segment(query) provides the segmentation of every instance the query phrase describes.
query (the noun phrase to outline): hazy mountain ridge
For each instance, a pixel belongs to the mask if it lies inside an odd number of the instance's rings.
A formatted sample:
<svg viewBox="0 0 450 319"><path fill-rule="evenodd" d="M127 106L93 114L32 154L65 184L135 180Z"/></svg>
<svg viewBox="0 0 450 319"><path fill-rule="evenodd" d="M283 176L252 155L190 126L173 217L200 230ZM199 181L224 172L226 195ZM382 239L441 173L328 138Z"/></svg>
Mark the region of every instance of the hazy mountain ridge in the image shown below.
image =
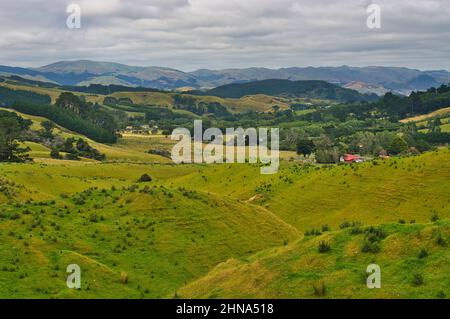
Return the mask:
<svg viewBox="0 0 450 319"><path fill-rule="evenodd" d="M334 67L296 67L275 69L252 67L254 68L214 70L202 69L192 72L187 72L165 67L149 67L131 66L117 63L80 60L78 61L63 61L32 69L0 66L0 74L11 74L33 79L45 80L63 85L114 84L149 87L168 90L177 89L183 87L191 87L195 89L209 89L224 85L274 79L297 81L308 80L318 80L325 81L345 87L357 81L356 89L361 86L361 93L372 93L381 94L381 92L393 91L406 94L414 90L423 90L433 86L450 83L450 72L444 70L422 71L413 69L394 67L352 67L348 66Z"/></svg>

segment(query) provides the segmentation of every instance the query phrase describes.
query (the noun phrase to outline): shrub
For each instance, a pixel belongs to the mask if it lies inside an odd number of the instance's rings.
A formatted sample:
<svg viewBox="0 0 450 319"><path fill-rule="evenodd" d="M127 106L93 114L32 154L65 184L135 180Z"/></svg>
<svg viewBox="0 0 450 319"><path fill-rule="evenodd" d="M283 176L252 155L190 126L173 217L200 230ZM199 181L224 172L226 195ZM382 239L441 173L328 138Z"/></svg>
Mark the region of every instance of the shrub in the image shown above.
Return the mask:
<svg viewBox="0 0 450 319"><path fill-rule="evenodd" d="M446 293L444 291L440 290L437 294L437 296L436 294L437 298L441 299L445 299L446 297Z"/></svg>
<svg viewBox="0 0 450 319"><path fill-rule="evenodd" d="M427 250L424 248L422 248L419 253L418 256L419 259L422 259L428 257L428 255L429 255Z"/></svg>
<svg viewBox="0 0 450 319"><path fill-rule="evenodd" d="M78 197L74 199L75 206L76 205L83 205L85 204L85 200L81 197Z"/></svg>
<svg viewBox="0 0 450 319"><path fill-rule="evenodd" d="M378 253L382 250L381 249L378 242L371 242L367 240L365 240L362 247L361 251L364 253Z"/></svg>
<svg viewBox="0 0 450 319"><path fill-rule="evenodd" d="M78 160L76 161L80 160L80 159L77 154L71 153L67 153L64 157L65 160Z"/></svg>
<svg viewBox="0 0 450 319"><path fill-rule="evenodd" d="M440 246L444 246L446 245L446 241L442 235L443 234L439 234L437 238L436 239L436 244L438 244Z"/></svg>
<svg viewBox="0 0 450 319"><path fill-rule="evenodd" d="M144 174L139 178L138 182L151 182L152 180L152 179L148 174Z"/></svg>
<svg viewBox="0 0 450 319"><path fill-rule="evenodd" d="M331 248L330 244L324 241L320 241L319 244L318 249L319 253L326 253L330 251L331 249Z"/></svg>
<svg viewBox="0 0 450 319"><path fill-rule="evenodd" d="M439 217L437 213L434 213L431 217L431 222L437 222L439 219Z"/></svg>
<svg viewBox="0 0 450 319"><path fill-rule="evenodd" d="M98 221L98 216L95 214L91 214L89 218L89 221L93 223L99 222Z"/></svg>
<svg viewBox="0 0 450 319"><path fill-rule="evenodd" d="M128 274L125 272L121 272L120 275L120 282L123 284L127 284L129 280Z"/></svg>
<svg viewBox="0 0 450 319"><path fill-rule="evenodd" d="M356 225L352 227L350 231L351 234L354 235L362 234L363 233L363 229L358 225Z"/></svg>
<svg viewBox="0 0 450 319"><path fill-rule="evenodd" d="M424 280L423 275L419 273L415 273L413 276L412 284L415 286L419 286L424 284Z"/></svg>
<svg viewBox="0 0 450 319"><path fill-rule="evenodd" d="M379 253L381 250L380 246L380 242L387 236L381 228L372 227L372 226L365 230L365 234L364 242L362 248L362 252L365 253Z"/></svg>
<svg viewBox="0 0 450 319"><path fill-rule="evenodd" d="M342 229L348 228L350 227L350 223L346 221L342 223L342 225L341 223L339 227Z"/></svg>
<svg viewBox="0 0 450 319"><path fill-rule="evenodd" d="M323 282L319 282L314 284L313 285L314 295L319 296L324 296L326 293L326 287L324 283Z"/></svg>
<svg viewBox="0 0 450 319"><path fill-rule="evenodd" d="M57 149L52 149L50 153L50 157L54 159L62 159L62 157Z"/></svg>

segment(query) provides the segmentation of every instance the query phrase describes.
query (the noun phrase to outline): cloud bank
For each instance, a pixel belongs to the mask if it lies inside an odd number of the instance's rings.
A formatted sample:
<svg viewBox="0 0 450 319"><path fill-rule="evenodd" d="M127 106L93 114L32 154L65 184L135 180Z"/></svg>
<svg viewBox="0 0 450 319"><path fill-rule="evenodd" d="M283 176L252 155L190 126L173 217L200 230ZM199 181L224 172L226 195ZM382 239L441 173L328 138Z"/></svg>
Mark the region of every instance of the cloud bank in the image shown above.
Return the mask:
<svg viewBox="0 0 450 319"><path fill-rule="evenodd" d="M373 65L402 66L421 69L449 69L450 45L450 7L447 0L254 0L62 0L28 0L8 1L2 0L0 14L0 64L29 67L39 66L61 60L89 59L147 66L167 66L187 71L202 68L216 69L258 66L275 68L293 66L334 66L343 65L364 66ZM74 30L66 28L66 7L71 3L80 4L82 11L82 28ZM382 8L382 29L367 29L366 21L368 14L365 9L373 2Z"/></svg>

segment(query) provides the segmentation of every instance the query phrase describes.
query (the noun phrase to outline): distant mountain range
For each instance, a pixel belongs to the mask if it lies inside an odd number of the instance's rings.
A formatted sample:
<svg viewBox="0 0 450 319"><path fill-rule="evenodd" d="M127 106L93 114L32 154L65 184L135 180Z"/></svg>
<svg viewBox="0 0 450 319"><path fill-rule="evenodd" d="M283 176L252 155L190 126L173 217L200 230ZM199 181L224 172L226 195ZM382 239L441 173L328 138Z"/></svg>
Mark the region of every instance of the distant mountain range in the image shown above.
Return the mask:
<svg viewBox="0 0 450 319"><path fill-rule="evenodd" d="M351 67L347 66L335 67L311 67L301 68L297 67L277 69L259 68L212 70L203 69L188 73L170 68L130 66L116 63L81 60L79 61L64 61L37 68L22 68L6 66L0 66L0 74L7 75L18 75L25 78L65 85L73 85L82 86L92 84L135 86L168 90L209 89L228 84L252 82L270 79L278 79L295 81L306 80L323 80L347 88L353 89L363 93L375 93L379 95L392 91L402 94L407 94L414 90L422 90L450 83L450 72L445 70L431 71L423 71L405 68L387 67Z"/></svg>

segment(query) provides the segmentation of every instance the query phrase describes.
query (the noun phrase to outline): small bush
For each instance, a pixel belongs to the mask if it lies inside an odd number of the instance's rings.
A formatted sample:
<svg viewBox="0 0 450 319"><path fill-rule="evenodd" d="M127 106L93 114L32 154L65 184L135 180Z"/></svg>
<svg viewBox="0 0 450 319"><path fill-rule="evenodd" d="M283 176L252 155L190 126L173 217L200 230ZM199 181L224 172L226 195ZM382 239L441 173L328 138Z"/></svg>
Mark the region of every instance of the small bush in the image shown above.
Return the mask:
<svg viewBox="0 0 450 319"><path fill-rule="evenodd" d="M322 241L320 241L319 244L318 249L319 253L326 253L330 251L331 249L331 247L329 243Z"/></svg>
<svg viewBox="0 0 450 319"><path fill-rule="evenodd" d="M347 222L343 222L339 227L342 229L349 228L351 226L349 222L345 221Z"/></svg>
<svg viewBox="0 0 450 319"><path fill-rule="evenodd" d="M438 244L440 246L444 246L446 245L446 241L442 235L443 234L439 234L437 238L436 239L436 244Z"/></svg>
<svg viewBox="0 0 450 319"><path fill-rule="evenodd" d="M365 240L362 247L361 251L364 253L379 253L381 250L380 246L378 242L371 242L367 240Z"/></svg>
<svg viewBox="0 0 450 319"><path fill-rule="evenodd" d="M121 272L120 275L120 282L123 284L127 284L129 280L128 274L125 272Z"/></svg>
<svg viewBox="0 0 450 319"><path fill-rule="evenodd" d="M317 296L325 296L326 292L326 288L324 283L322 282L317 283L313 284L314 295Z"/></svg>
<svg viewBox="0 0 450 319"><path fill-rule="evenodd" d="M431 219L430 217L431 222L436 222L440 219L439 218L438 214L434 213L431 217Z"/></svg>
<svg viewBox="0 0 450 319"><path fill-rule="evenodd" d="M150 176L147 174L143 174L138 180L138 182L151 182L152 180L151 176Z"/></svg>
<svg viewBox="0 0 450 319"><path fill-rule="evenodd" d="M358 225L354 226L353 226L350 231L351 234L354 235L362 234L363 233L363 229Z"/></svg>
<svg viewBox="0 0 450 319"><path fill-rule="evenodd" d="M60 155L59 150L56 149L52 149L50 153L50 157L53 159L61 159L64 158Z"/></svg>
<svg viewBox="0 0 450 319"><path fill-rule="evenodd" d="M437 298L441 299L445 299L446 297L446 293L444 291L440 290L437 294Z"/></svg>
<svg viewBox="0 0 450 319"><path fill-rule="evenodd" d="M84 198L78 197L74 199L74 204L77 205L83 205L85 204L85 200L83 199Z"/></svg>
<svg viewBox="0 0 450 319"><path fill-rule="evenodd" d="M98 216L95 214L91 214L89 218L89 221L93 223L97 223L98 221Z"/></svg>
<svg viewBox="0 0 450 319"><path fill-rule="evenodd" d="M423 275L419 273L415 273L413 276L412 284L415 286L420 286L424 284L424 280Z"/></svg>
<svg viewBox="0 0 450 319"><path fill-rule="evenodd" d="M419 259L422 259L428 257L428 255L429 255L427 250L424 248L422 248L419 253L418 256Z"/></svg>

